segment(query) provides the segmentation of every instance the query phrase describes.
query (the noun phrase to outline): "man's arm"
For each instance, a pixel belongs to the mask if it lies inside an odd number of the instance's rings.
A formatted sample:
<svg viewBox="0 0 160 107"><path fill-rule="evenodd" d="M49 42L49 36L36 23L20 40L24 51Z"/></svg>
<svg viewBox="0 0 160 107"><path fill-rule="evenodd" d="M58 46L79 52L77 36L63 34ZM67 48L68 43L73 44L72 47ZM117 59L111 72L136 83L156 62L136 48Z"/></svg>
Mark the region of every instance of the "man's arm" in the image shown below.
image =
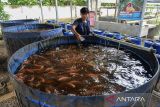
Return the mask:
<svg viewBox="0 0 160 107"><path fill-rule="evenodd" d="M81 35L76 31L76 27L78 26L73 24L72 27L71 31L75 34L77 39L80 40Z"/></svg>

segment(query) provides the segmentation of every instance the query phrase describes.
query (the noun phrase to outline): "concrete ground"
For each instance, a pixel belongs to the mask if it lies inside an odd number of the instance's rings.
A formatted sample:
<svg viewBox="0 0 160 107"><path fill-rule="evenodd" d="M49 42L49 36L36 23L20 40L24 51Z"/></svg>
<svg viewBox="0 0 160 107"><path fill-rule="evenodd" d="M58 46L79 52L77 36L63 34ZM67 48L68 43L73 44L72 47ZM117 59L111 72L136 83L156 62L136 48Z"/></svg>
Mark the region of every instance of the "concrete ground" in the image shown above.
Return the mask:
<svg viewBox="0 0 160 107"><path fill-rule="evenodd" d="M0 107L19 107L18 101L14 92L15 91L8 93L0 97Z"/></svg>
<svg viewBox="0 0 160 107"><path fill-rule="evenodd" d="M16 94L15 94L12 82L9 79L9 82L7 84L7 88L6 92L3 93L5 94L1 94L0 92L0 107L19 107L18 101L16 97ZM8 76L7 70L6 66L7 68L7 53L5 48L4 43L1 39L0 42L0 80L1 78L1 77L6 76ZM160 107L160 91L159 89L159 93L153 94L152 97L150 105L147 107ZM160 86L160 83L159 84Z"/></svg>

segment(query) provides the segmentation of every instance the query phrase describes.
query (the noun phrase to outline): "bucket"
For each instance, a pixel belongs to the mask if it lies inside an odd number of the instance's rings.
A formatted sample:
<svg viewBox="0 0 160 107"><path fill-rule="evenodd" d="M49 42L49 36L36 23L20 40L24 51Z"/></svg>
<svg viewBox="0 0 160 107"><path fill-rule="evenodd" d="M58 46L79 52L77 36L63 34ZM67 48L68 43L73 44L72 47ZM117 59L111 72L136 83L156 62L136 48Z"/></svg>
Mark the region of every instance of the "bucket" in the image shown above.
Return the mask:
<svg viewBox="0 0 160 107"><path fill-rule="evenodd" d="M141 45L141 38L132 37L128 37L129 41L134 44L139 45Z"/></svg>
<svg viewBox="0 0 160 107"><path fill-rule="evenodd" d="M114 38L118 40L120 40L124 38L124 36L123 36L118 32L113 32Z"/></svg>
<svg viewBox="0 0 160 107"><path fill-rule="evenodd" d="M154 45L153 43L153 48L156 49L156 53L159 54L160 54L160 42L159 41L155 41Z"/></svg>
<svg viewBox="0 0 160 107"><path fill-rule="evenodd" d="M98 35L103 35L104 33L104 32L100 30L94 29L93 32Z"/></svg>
<svg viewBox="0 0 160 107"><path fill-rule="evenodd" d="M63 28L65 29L66 24L63 22L59 22L58 24Z"/></svg>
<svg viewBox="0 0 160 107"><path fill-rule="evenodd" d="M154 42L151 40L145 40L144 43L144 47L152 48L151 47L153 46Z"/></svg>
<svg viewBox="0 0 160 107"><path fill-rule="evenodd" d="M56 20L47 20L46 22L50 24L55 24L56 22Z"/></svg>
<svg viewBox="0 0 160 107"><path fill-rule="evenodd" d="M72 25L71 24L67 24L66 27L67 30L71 30L72 29Z"/></svg>

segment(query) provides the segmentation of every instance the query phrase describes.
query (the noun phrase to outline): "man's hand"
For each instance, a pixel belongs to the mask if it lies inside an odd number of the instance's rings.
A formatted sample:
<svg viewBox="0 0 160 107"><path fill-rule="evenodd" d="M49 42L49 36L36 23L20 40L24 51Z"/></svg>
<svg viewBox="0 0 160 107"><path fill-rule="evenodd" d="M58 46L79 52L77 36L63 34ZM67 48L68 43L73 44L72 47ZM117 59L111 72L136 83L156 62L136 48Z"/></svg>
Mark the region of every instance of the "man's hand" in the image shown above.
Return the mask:
<svg viewBox="0 0 160 107"><path fill-rule="evenodd" d="M76 25L72 25L72 27L71 31L75 34L78 41L84 41L85 39L74 29L76 29Z"/></svg>
<svg viewBox="0 0 160 107"><path fill-rule="evenodd" d="M90 32L89 36L95 36L94 32Z"/></svg>
<svg viewBox="0 0 160 107"><path fill-rule="evenodd" d="M82 41L84 41L86 39L80 35L78 35L76 36L77 40Z"/></svg>
<svg viewBox="0 0 160 107"><path fill-rule="evenodd" d="M79 40L80 41L81 40L81 36L76 30L77 25L76 27L76 25L72 25L72 29L71 30L75 35L78 41Z"/></svg>
<svg viewBox="0 0 160 107"><path fill-rule="evenodd" d="M80 40L81 35L76 35L77 40L81 41Z"/></svg>

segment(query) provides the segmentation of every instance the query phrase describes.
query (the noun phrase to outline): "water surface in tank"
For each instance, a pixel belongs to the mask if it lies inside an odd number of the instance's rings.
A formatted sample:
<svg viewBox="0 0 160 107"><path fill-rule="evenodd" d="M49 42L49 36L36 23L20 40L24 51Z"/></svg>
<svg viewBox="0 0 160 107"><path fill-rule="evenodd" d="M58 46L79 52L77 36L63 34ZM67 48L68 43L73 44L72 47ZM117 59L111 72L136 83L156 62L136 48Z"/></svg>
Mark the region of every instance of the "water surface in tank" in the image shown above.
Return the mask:
<svg viewBox="0 0 160 107"><path fill-rule="evenodd" d="M35 54L30 57L21 65L17 74L16 75L17 79L23 82L29 86L40 90L48 93L52 93L60 95L82 96L105 95L113 93L116 93L133 89L143 84L144 84L152 78L151 70L149 66L142 60L134 54L128 51L121 50L111 47L106 47L98 45L90 45L77 47L76 45L67 45L65 46L61 46L58 48L45 51L38 54Z"/></svg>

